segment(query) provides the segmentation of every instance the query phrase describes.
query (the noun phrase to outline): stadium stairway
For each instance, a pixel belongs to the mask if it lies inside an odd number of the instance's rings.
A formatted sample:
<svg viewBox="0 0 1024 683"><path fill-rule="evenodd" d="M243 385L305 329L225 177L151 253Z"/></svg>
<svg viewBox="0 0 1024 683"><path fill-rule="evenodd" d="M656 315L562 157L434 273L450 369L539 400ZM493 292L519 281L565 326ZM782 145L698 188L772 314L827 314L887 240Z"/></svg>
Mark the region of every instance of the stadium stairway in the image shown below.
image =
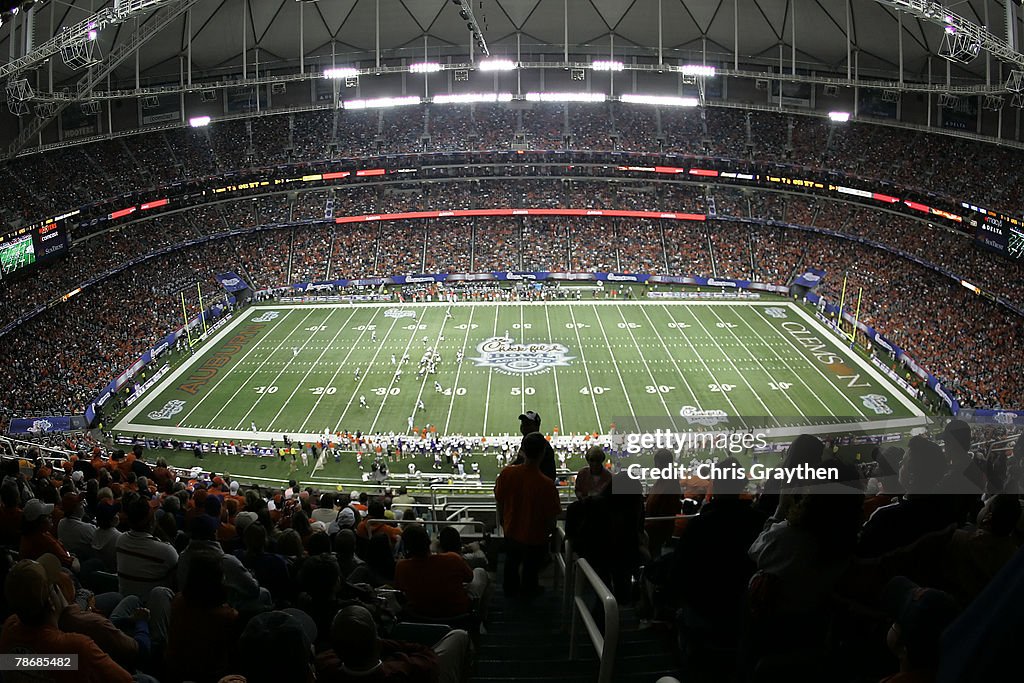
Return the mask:
<svg viewBox="0 0 1024 683"><path fill-rule="evenodd" d="M540 581L546 588L543 595L530 600L519 600L507 597L502 590L502 561L489 604L485 631L480 637L475 674L470 680L474 683L508 683L530 681L557 683L592 683L598 679L599 657L581 621L577 625L577 646L575 659L569 659L571 614L567 607L563 612L561 583L555 588L555 563L549 564ZM616 660L611 680L617 683L653 683L663 675L679 675L672 654L672 636L665 630L641 628L633 608L620 606L620 628Z"/></svg>

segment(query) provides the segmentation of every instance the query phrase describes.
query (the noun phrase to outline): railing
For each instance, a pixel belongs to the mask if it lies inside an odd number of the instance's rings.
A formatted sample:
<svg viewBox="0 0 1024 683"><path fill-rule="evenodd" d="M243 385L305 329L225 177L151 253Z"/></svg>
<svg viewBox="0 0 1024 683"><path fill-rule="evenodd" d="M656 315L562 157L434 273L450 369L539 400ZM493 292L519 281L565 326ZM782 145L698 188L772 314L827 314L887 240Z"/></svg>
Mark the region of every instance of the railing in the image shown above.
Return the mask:
<svg viewBox="0 0 1024 683"><path fill-rule="evenodd" d="M578 621L582 622L600 658L600 665L597 683L610 683L612 679L619 632L619 613L617 601L612 593L586 560L581 558L576 561L574 576L574 608L571 622L569 660L576 658L576 634ZM603 606L604 612L604 635L599 629L583 597L584 579L596 593Z"/></svg>

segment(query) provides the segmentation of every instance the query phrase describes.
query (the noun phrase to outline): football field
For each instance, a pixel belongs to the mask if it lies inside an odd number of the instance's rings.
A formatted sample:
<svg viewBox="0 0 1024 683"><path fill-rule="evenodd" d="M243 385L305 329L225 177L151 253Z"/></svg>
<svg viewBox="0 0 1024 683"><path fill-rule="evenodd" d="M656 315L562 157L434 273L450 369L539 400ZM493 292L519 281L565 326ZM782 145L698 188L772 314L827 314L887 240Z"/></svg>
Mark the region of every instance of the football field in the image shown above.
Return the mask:
<svg viewBox="0 0 1024 683"><path fill-rule="evenodd" d="M726 419L739 428L805 426L906 418L924 415L914 402L799 305L785 301L584 301L577 302L385 304L268 304L241 310L190 356L171 370L123 416L114 428L127 433L210 440L279 441L284 434L306 442L319 440L325 432L406 433L432 424L440 435L492 436L518 433L518 415L526 409L541 413L544 431L564 435L607 431L635 416L678 431ZM422 358L436 355L435 372L417 372Z"/></svg>
<svg viewBox="0 0 1024 683"><path fill-rule="evenodd" d="M33 241L31 235L26 235L18 239L0 246L0 274L6 275L35 262L35 254Z"/></svg>

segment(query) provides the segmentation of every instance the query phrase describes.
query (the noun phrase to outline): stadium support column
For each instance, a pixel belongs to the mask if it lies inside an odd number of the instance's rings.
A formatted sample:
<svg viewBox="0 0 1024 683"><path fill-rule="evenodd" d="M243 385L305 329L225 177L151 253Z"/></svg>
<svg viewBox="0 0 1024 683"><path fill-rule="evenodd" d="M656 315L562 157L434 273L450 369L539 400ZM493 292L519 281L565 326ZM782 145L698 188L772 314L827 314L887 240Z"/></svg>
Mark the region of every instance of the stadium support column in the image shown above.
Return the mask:
<svg viewBox="0 0 1024 683"><path fill-rule="evenodd" d="M379 72L380 66L380 58L381 54L380 47L380 0L376 0L375 15L375 60L376 68Z"/></svg>
<svg viewBox="0 0 1024 683"><path fill-rule="evenodd" d="M242 0L242 12L241 16L242 20L242 50L241 54L242 60L242 76L243 80L247 80L247 33L246 29L247 23L247 18L248 0Z"/></svg>
<svg viewBox="0 0 1024 683"><path fill-rule="evenodd" d="M739 70L739 38L738 21L739 17L738 0L734 0L734 70Z"/></svg>
<svg viewBox="0 0 1024 683"><path fill-rule="evenodd" d="M659 67L663 65L663 32L662 9L662 0L657 0L657 10L658 32L658 45L657 49L658 63Z"/></svg>
<svg viewBox="0 0 1024 683"><path fill-rule="evenodd" d="M846 22L846 36L847 64L847 79L848 81L852 79L852 57L851 20L851 13L850 0L846 0L845 6Z"/></svg>
<svg viewBox="0 0 1024 683"><path fill-rule="evenodd" d="M789 6L791 17L791 32L792 36L791 43L791 75L796 76L796 21L795 16L797 3L790 1Z"/></svg>
<svg viewBox="0 0 1024 683"><path fill-rule="evenodd" d="M563 36L564 60L567 66L569 60L568 57L568 0L564 0L563 7L563 22L564 32Z"/></svg>
<svg viewBox="0 0 1024 683"><path fill-rule="evenodd" d="M902 89L904 83L904 61L903 38L903 31L902 12L897 12L898 42L898 56L899 78L899 84Z"/></svg>
<svg viewBox="0 0 1024 683"><path fill-rule="evenodd" d="M1016 50L1015 31L1016 18L1014 15L1014 2L1007 0L1005 2L1006 22L1006 41L1012 50Z"/></svg>
<svg viewBox="0 0 1024 683"><path fill-rule="evenodd" d="M304 74L304 7L305 3L298 3L299 5L299 52L300 74Z"/></svg>

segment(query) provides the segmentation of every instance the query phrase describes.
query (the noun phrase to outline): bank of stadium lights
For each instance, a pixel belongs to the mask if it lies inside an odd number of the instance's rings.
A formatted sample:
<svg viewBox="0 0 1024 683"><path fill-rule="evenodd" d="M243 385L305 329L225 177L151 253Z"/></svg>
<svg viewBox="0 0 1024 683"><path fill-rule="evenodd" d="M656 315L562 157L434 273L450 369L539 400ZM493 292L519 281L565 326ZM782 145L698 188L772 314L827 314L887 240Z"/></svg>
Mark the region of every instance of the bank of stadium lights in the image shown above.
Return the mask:
<svg viewBox="0 0 1024 683"><path fill-rule="evenodd" d="M360 73L358 69L349 67L341 67L326 69L323 73L323 78L328 79L339 80L349 78L358 77Z"/></svg>
<svg viewBox="0 0 1024 683"><path fill-rule="evenodd" d="M641 104L674 107L695 107L699 105L699 98L691 97L661 96L653 95L625 94L620 97L622 102L633 104Z"/></svg>
<svg viewBox="0 0 1024 683"><path fill-rule="evenodd" d="M444 68L440 63L426 62L422 62L420 63L414 63L409 65L409 71L412 73L434 73L439 72Z"/></svg>
<svg viewBox="0 0 1024 683"><path fill-rule="evenodd" d="M716 67L707 65L687 64L679 67L679 71L682 75L701 77L714 77L716 74Z"/></svg>
<svg viewBox="0 0 1024 683"><path fill-rule="evenodd" d="M537 102L578 102L589 103L602 102L606 101L606 96L602 93L573 93L551 92L533 92L525 94L524 98L526 101Z"/></svg>
<svg viewBox="0 0 1024 683"><path fill-rule="evenodd" d="M207 126L211 121L211 116L199 116L197 117L193 117L189 119L189 125L194 128L198 128Z"/></svg>
<svg viewBox="0 0 1024 683"><path fill-rule="evenodd" d="M342 103L341 107L347 109L362 109L385 108L400 106L417 105L421 103L421 98L417 96L407 96L405 97L389 97L366 99L361 99L349 100Z"/></svg>
<svg viewBox="0 0 1024 683"><path fill-rule="evenodd" d="M432 102L435 104L458 104L481 103L510 102L514 99L512 93L463 93L461 94L437 95L433 97Z"/></svg>
<svg viewBox="0 0 1024 683"><path fill-rule="evenodd" d="M847 123L850 119L850 113L842 111L833 111L828 113L828 117L832 122L837 123Z"/></svg>
<svg viewBox="0 0 1024 683"><path fill-rule="evenodd" d="M488 60L483 60L477 64L477 68L481 71L514 71L517 67L517 63L510 60L498 59L492 59Z"/></svg>
<svg viewBox="0 0 1024 683"><path fill-rule="evenodd" d="M591 63L591 68L596 71L612 71L616 72L623 71L625 67L624 63L620 61L610 60L596 60Z"/></svg>

